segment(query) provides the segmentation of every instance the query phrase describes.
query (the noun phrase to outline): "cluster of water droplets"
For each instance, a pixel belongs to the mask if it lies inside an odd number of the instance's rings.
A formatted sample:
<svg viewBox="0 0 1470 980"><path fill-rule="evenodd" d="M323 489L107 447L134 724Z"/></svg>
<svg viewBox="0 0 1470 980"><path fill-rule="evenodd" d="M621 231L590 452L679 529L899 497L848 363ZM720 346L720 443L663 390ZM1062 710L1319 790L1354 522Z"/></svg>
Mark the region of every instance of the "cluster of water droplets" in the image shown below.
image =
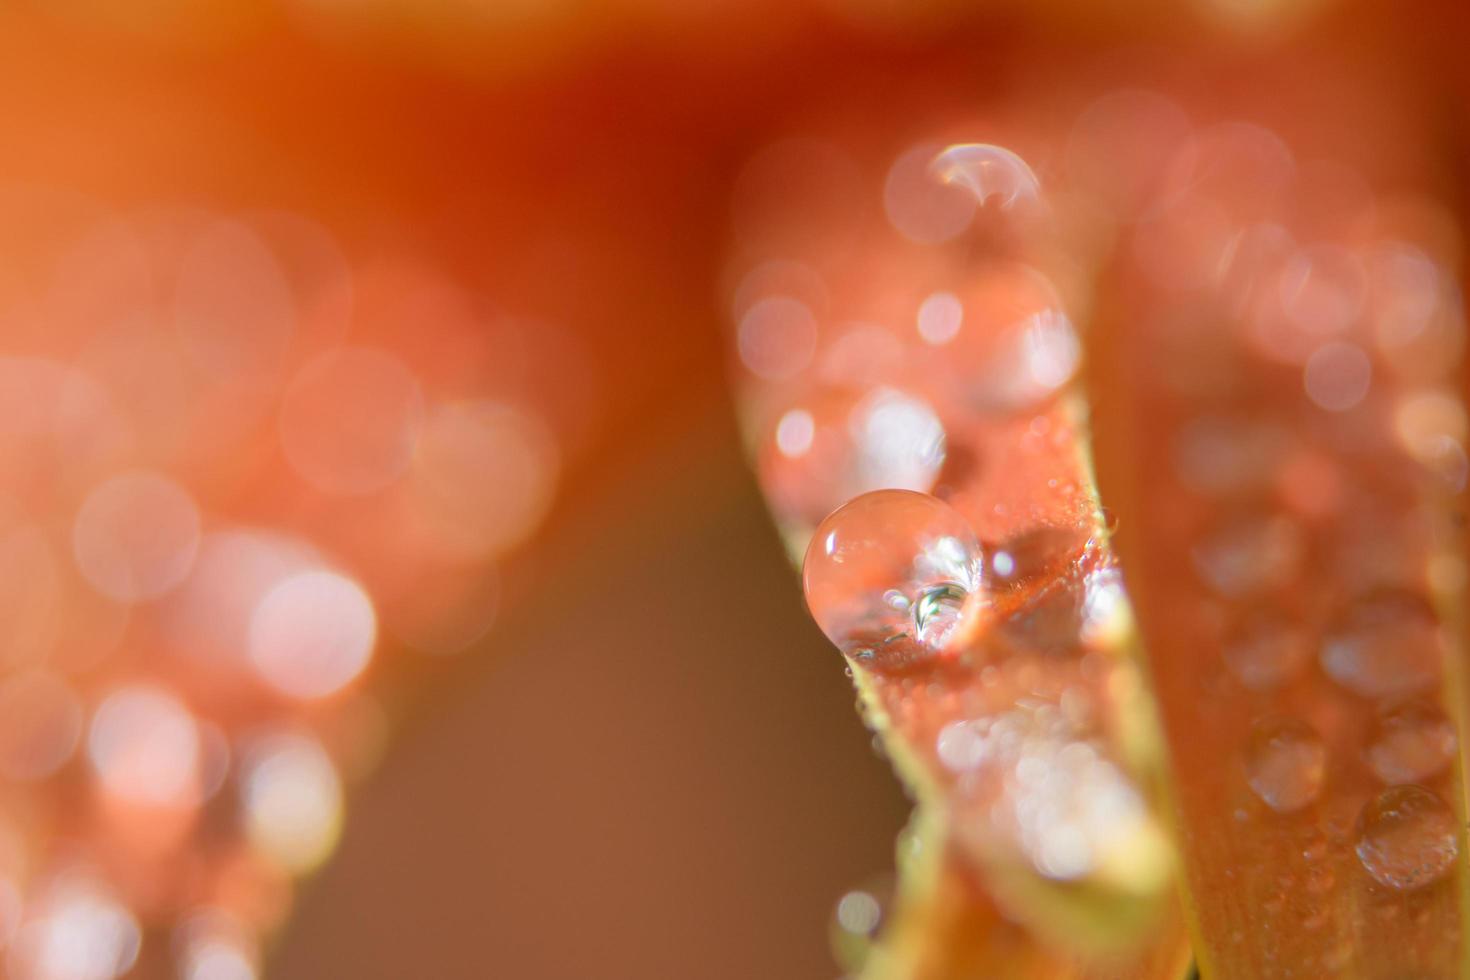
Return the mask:
<svg viewBox="0 0 1470 980"><path fill-rule="evenodd" d="M1142 898L1165 892L1169 852L1131 756L1120 748L1117 718L1141 686L1116 652L1132 626L1119 571L1105 553L1110 520L1099 516L1074 412L1063 397L1081 367L1082 345L1069 309L1077 300L1072 266L1055 248L1040 179L1019 154L998 144L919 142L897 154L865 189L865 159L821 138L776 143L753 159L737 184L731 306L742 413L765 495L794 552L802 555L807 606L823 632L848 658L861 690L863 716L919 770L906 773L942 802L957 850L982 867L1021 872L1067 895L1078 882Z"/></svg>
<svg viewBox="0 0 1470 980"><path fill-rule="evenodd" d="M1428 889L1454 869L1462 838L1448 803L1456 734L1440 704L1450 640L1435 605L1464 585L1463 561L1447 550L1442 526L1449 496L1465 489L1465 410L1451 389L1464 343L1459 290L1450 271L1454 252L1440 249L1430 208L1372 196L1363 180L1340 164L1300 164L1277 134L1244 123L1195 128L1178 128L1150 202L1122 237L1134 271L1126 315L1139 325L1150 359L1141 400L1163 439L1166 478L1149 482L1145 498L1162 519L1152 527L1154 548L1188 556L1188 573L1167 583L1175 609L1175 664L1161 665L1166 678L1192 669L1202 711L1240 747L1233 784L1258 803L1237 808L1242 831L1262 840L1301 826L1325 835L1318 861L1287 855L1279 872L1320 884L1298 925L1325 924L1335 891L1383 887L1399 892ZM1259 955L1274 956L1276 939L1263 935Z"/></svg>

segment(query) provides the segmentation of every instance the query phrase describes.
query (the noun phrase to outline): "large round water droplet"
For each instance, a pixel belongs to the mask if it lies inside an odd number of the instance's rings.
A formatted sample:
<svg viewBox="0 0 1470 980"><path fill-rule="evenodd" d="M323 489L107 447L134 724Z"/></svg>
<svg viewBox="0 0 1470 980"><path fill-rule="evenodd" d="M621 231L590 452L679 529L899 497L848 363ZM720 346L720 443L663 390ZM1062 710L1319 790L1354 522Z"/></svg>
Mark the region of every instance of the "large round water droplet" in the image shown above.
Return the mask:
<svg viewBox="0 0 1470 980"><path fill-rule="evenodd" d="M1256 724L1246 748L1245 766L1248 783L1257 796L1275 811L1285 813L1297 811L1313 802L1320 793L1325 779L1327 750L1319 735L1307 724L1294 720L1275 720Z"/></svg>
<svg viewBox="0 0 1470 980"><path fill-rule="evenodd" d="M1454 727L1444 714L1431 704L1415 700L1394 708L1379 719L1365 755L1368 764L1383 782L1390 785L1427 780L1447 768L1455 754L1456 736Z"/></svg>
<svg viewBox="0 0 1470 980"><path fill-rule="evenodd" d="M817 529L805 556L803 575L807 604L822 631L844 652L860 655L880 653L882 647L908 638L931 650L942 649L973 607L981 550L970 526L957 511L932 496L909 491L881 490L859 496L827 517Z"/></svg>
<svg viewBox="0 0 1470 980"><path fill-rule="evenodd" d="M1323 670L1337 683L1366 698L1397 697L1413 693L1431 686L1441 673L1443 646L1439 622L1426 600L1409 592L1385 591L1362 598L1349 607L1325 636L1319 657Z"/></svg>
<svg viewBox="0 0 1470 980"><path fill-rule="evenodd" d="M1362 813L1356 853L1366 870L1380 883L1399 890L1417 889L1439 880L1450 870L1458 854L1457 826L1453 812L1438 796L1420 786L1402 785L1388 789L1367 804Z"/></svg>

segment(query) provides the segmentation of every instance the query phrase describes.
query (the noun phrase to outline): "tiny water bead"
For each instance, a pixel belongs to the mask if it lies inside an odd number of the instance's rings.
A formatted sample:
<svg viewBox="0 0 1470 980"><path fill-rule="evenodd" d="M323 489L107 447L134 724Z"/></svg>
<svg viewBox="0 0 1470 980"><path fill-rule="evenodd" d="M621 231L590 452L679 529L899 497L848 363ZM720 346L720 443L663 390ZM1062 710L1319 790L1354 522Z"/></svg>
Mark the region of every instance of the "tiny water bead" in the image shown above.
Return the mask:
<svg viewBox="0 0 1470 980"><path fill-rule="evenodd" d="M1322 668L1335 682L1359 695L1367 698L1398 697L1418 692L1432 685L1440 674L1444 653L1440 624L1427 600L1411 592L1383 591L1360 598L1341 615L1325 637L1319 655Z"/></svg>
<svg viewBox="0 0 1470 980"><path fill-rule="evenodd" d="M803 576L807 604L818 625L834 644L847 653L863 642L885 643L908 637L929 650L941 650L973 609L982 552L971 527L957 511L932 496L905 490L879 490L859 496L828 516L819 526L806 553Z"/></svg>
<svg viewBox="0 0 1470 980"><path fill-rule="evenodd" d="M1305 558L1306 542L1301 527L1288 518L1279 515L1247 513L1228 519L1202 540L1193 550L1192 557L1198 576L1217 594L1228 599L1243 599L1271 593L1294 580Z"/></svg>
<svg viewBox="0 0 1470 980"><path fill-rule="evenodd" d="M1418 782L1431 778L1448 767L1455 754L1456 738L1454 726L1439 709L1424 701L1415 700L1395 707L1378 719L1370 744L1365 753L1366 760L1376 775L1387 785Z"/></svg>
<svg viewBox="0 0 1470 980"><path fill-rule="evenodd" d="M1252 608L1228 628L1222 642L1222 657L1228 669L1246 687L1252 690L1269 690L1277 687L1298 673L1311 658L1311 650L1305 630L1291 618L1279 612L1262 608Z"/></svg>
<svg viewBox="0 0 1470 980"><path fill-rule="evenodd" d="M916 322L927 370L947 385L960 402L985 413L1008 413L1032 407L1051 397L1073 377L1081 362L1082 346L1054 284L1038 270L1021 262L991 262L954 291L930 294L917 309Z"/></svg>
<svg viewBox="0 0 1470 980"><path fill-rule="evenodd" d="M1246 746L1245 767L1248 784L1254 793L1274 811L1289 813L1305 808L1319 796L1325 780L1327 756L1326 746L1315 730L1305 723L1294 719L1275 719L1257 723Z"/></svg>
<svg viewBox="0 0 1470 980"><path fill-rule="evenodd" d="M1434 883L1448 872L1458 856L1458 836L1455 816L1449 806L1433 793L1417 785L1400 785L1388 789L1367 804L1362 813L1356 852L1365 869L1381 884L1400 890L1412 890Z"/></svg>

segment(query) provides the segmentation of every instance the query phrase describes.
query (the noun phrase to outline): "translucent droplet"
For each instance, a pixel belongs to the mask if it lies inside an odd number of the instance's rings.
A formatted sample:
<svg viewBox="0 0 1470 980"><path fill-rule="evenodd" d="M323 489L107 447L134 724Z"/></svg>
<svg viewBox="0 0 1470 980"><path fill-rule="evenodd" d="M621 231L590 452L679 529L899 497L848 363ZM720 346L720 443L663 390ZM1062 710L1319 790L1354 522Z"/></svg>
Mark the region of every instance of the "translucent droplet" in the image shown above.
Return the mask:
<svg viewBox="0 0 1470 980"><path fill-rule="evenodd" d="M1305 545L1300 527L1283 516L1245 515L1228 521L1199 543L1193 551L1194 564L1202 579L1221 596L1233 599L1247 598L1268 593L1289 583L1300 569Z"/></svg>
<svg viewBox="0 0 1470 980"><path fill-rule="evenodd" d="M1435 794L1419 786L1403 785L1390 788L1368 803L1362 813L1356 852L1365 869L1380 883L1399 890L1413 890L1440 880L1450 869L1458 856L1458 837L1455 817L1450 808Z"/></svg>
<svg viewBox="0 0 1470 980"><path fill-rule="evenodd" d="M907 638L930 650L941 650L970 611L972 594L976 590L981 550L968 523L957 511L935 498L911 491L883 490L861 495L830 515L819 525L806 554L803 573L808 608L824 633L844 652L878 648ZM908 602L902 609L891 600L896 591Z"/></svg>
<svg viewBox="0 0 1470 980"><path fill-rule="evenodd" d="M975 212L975 201L963 187L948 186L935 178L931 165L940 148L937 144L921 144L906 151L895 160L886 176L883 189L883 209L893 227L907 239L923 244L936 244L955 238L968 228Z"/></svg>
<svg viewBox="0 0 1470 980"><path fill-rule="evenodd" d="M1326 772L1327 750L1319 735L1306 723L1294 720L1275 720L1256 724L1246 747L1245 767L1248 783L1257 796L1276 812L1286 813L1297 811L1313 802L1321 792Z"/></svg>
<svg viewBox="0 0 1470 980"><path fill-rule="evenodd" d="M893 881L884 876L844 893L835 905L829 930L834 956L843 969L854 975L861 971L884 924L893 895Z"/></svg>
<svg viewBox="0 0 1470 980"><path fill-rule="evenodd" d="M1409 695L1432 685L1442 670L1443 644L1439 622L1426 600L1409 592L1387 591L1366 596L1352 604L1336 621L1325 637L1318 657L1324 671L1338 684L1364 697L1377 698Z"/></svg>
<svg viewBox="0 0 1470 980"><path fill-rule="evenodd" d="M1188 423L1179 430L1173 446L1173 460L1180 480L1190 489L1201 494L1222 495L1255 491L1268 486L1285 459L1290 446L1290 433L1283 427L1257 420L1224 416L1203 416Z"/></svg>
<svg viewBox="0 0 1470 980"><path fill-rule="evenodd" d="M1390 785L1425 781L1447 768L1455 754L1456 738L1454 727L1441 711L1426 702L1415 700L1399 706L1379 718L1365 757L1370 767L1385 784Z"/></svg>
<svg viewBox="0 0 1470 980"><path fill-rule="evenodd" d="M1011 209L1019 204L1036 201L1040 195L1040 183L1029 165L1019 156L1006 148L989 144L953 144L938 155L933 162L934 173L946 183L959 185L969 190L982 207L994 198L1002 209Z"/></svg>
<svg viewBox="0 0 1470 980"><path fill-rule="evenodd" d="M1275 612L1257 609L1248 613L1231 627L1222 641L1222 655L1227 667L1244 686L1253 690L1271 690L1295 675L1310 658L1311 648L1303 630L1286 617Z"/></svg>

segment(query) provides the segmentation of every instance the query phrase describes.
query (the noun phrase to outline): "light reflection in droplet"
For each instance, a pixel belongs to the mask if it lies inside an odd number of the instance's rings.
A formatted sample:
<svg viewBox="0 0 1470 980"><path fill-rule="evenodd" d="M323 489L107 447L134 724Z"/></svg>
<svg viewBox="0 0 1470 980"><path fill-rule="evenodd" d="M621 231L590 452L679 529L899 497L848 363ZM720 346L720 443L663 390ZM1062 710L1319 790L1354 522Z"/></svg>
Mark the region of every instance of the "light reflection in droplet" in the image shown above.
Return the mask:
<svg viewBox="0 0 1470 980"><path fill-rule="evenodd" d="M1337 683L1363 697L1376 698L1405 696L1431 687L1441 674L1444 652L1440 624L1428 602L1416 594L1384 590L1355 600L1340 614L1323 639L1319 657L1323 670Z"/></svg>
<svg viewBox="0 0 1470 980"><path fill-rule="evenodd" d="M341 823L342 789L336 769L319 744L304 735L280 734L261 737L243 751L242 797L246 828L253 845L263 854L291 872L306 872L324 860L336 843Z"/></svg>
<svg viewBox="0 0 1470 980"><path fill-rule="evenodd" d="M1415 700L1397 706L1378 718L1365 755L1368 764L1381 781L1388 785L1423 782L1437 775L1448 767L1455 755L1456 737L1454 726L1438 708L1425 701Z"/></svg>
<svg viewBox="0 0 1470 980"><path fill-rule="evenodd" d="M249 631L249 654L265 682L288 696L307 699L325 697L343 688L367 667L376 639L376 618L371 600L357 583L333 571L310 570L287 577L264 595L251 616Z"/></svg>
<svg viewBox="0 0 1470 980"><path fill-rule="evenodd" d="M1454 813L1437 795L1415 784L1391 787L1366 805L1360 820L1360 835L1355 850L1365 869L1380 883L1398 890L1411 890L1423 887L1441 879L1453 867L1459 852L1459 830Z"/></svg>
<svg viewBox="0 0 1470 980"><path fill-rule="evenodd" d="M920 305L917 315L917 329L921 338L930 345L940 346L949 342L957 335L962 325L964 313L963 304L955 294L944 290L929 295Z"/></svg>
<svg viewBox="0 0 1470 980"><path fill-rule="evenodd" d="M792 458L803 456L811 449L815 432L815 424L811 412L797 407L783 414L777 424L775 437L777 449L782 455Z"/></svg>
<svg viewBox="0 0 1470 980"><path fill-rule="evenodd" d="M955 510L931 496L902 490L880 490L857 497L829 516L814 533L803 567L803 582L808 606L819 626L837 648L850 653L861 642L881 643L908 636L932 650L942 649L954 631L964 626L969 596L977 587L981 549L967 522ZM904 600L900 606L884 598L894 591Z"/></svg>
<svg viewBox="0 0 1470 980"><path fill-rule="evenodd" d="M937 244L954 238L968 228L976 208L975 196L963 187L949 185L936 178L932 162L942 147L926 144L909 149L897 158L887 174L883 192L884 208L890 222L904 237L921 244Z"/></svg>
<svg viewBox="0 0 1470 980"><path fill-rule="evenodd" d="M246 928L228 913L221 910L208 910L195 914L181 925L176 936L180 980L256 980L258 975L255 945Z"/></svg>
<svg viewBox="0 0 1470 980"><path fill-rule="evenodd" d="M214 667L237 667L247 662L249 623L256 608L267 593L290 574L308 568L317 560L314 551L303 542L269 531L247 528L231 528L205 534L189 578L162 604L162 627L177 651Z"/></svg>
<svg viewBox="0 0 1470 980"><path fill-rule="evenodd" d="M177 807L190 806L199 799L200 749L198 730L190 711L172 694L159 687L136 685L116 690L102 702L93 719L88 741L88 756L105 790L122 800L150 806Z"/></svg>
<svg viewBox="0 0 1470 980"><path fill-rule="evenodd" d="M1272 809L1284 813L1300 810L1318 798L1325 781L1327 768L1327 749L1320 736L1306 723L1294 720L1278 720L1258 723L1253 729L1245 754L1245 768L1250 788Z"/></svg>
<svg viewBox="0 0 1470 980"><path fill-rule="evenodd" d="M112 980L131 970L140 950L142 937L137 919L103 885L85 876L74 873L54 882L13 940L7 960L10 975L17 980Z"/></svg>
<svg viewBox="0 0 1470 980"><path fill-rule="evenodd" d="M985 207L993 198L1001 209L1006 210L1038 200L1040 193L1040 184L1030 166L1013 151L996 145L972 143L954 145L945 149L935 157L932 164L933 172L941 181L968 189L978 204Z"/></svg>

